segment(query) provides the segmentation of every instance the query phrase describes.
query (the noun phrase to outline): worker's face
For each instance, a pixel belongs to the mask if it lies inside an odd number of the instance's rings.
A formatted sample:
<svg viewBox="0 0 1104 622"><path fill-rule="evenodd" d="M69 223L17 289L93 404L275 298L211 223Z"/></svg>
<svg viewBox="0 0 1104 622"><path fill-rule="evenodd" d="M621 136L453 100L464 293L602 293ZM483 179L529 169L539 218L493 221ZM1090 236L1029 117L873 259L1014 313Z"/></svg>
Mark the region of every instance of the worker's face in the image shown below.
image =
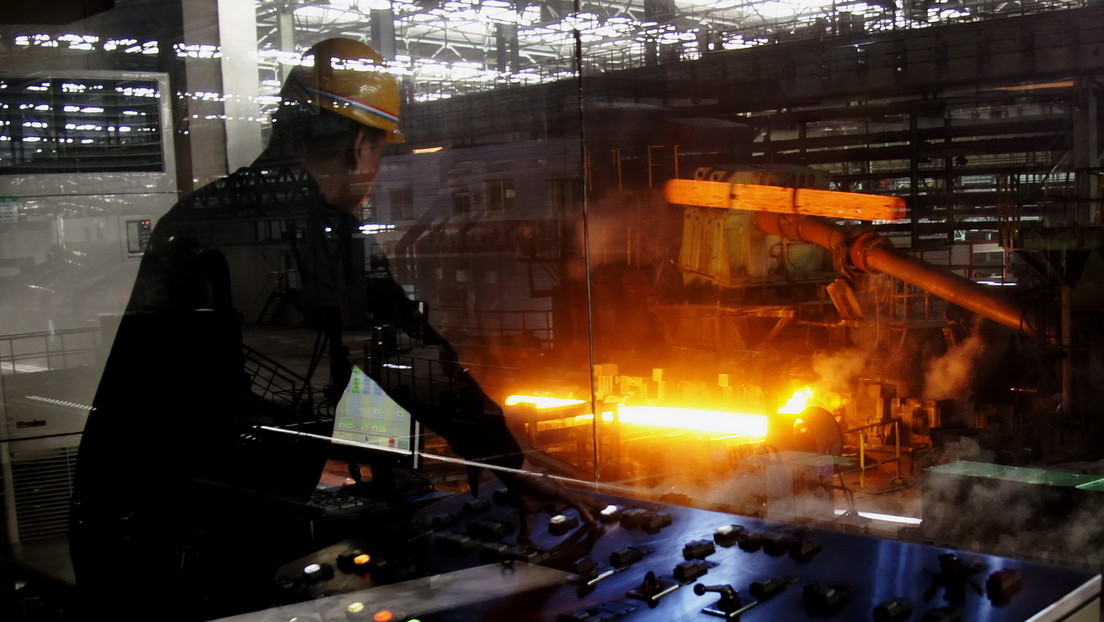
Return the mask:
<svg viewBox="0 0 1104 622"><path fill-rule="evenodd" d="M349 148L344 154L339 154L325 161L307 166L312 175L318 183L327 202L349 213L353 213L367 197L371 191L378 167L385 141L371 139L375 135L368 132L358 131Z"/></svg>

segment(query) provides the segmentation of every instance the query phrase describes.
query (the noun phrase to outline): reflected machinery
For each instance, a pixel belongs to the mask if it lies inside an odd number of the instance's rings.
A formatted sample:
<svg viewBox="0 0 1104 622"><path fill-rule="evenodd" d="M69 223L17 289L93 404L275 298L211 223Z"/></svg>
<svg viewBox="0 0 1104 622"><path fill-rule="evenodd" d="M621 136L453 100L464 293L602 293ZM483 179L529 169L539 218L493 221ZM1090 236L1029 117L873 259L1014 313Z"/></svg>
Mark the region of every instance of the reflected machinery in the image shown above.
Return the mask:
<svg viewBox="0 0 1104 622"><path fill-rule="evenodd" d="M517 617L551 622L612 620L775 619L973 620L978 619L1091 620L1099 617L1100 577L1091 569L1058 568L936 546L845 533L863 522L852 504L837 510L844 469L867 460L895 461L898 479L939 460L948 438L969 438L1010 413L1034 413L1035 401L1002 402L1001 396L1061 394L1062 377L1040 374L1031 392L1018 393L1030 375L992 365L987 356L1047 352L1061 323L1008 295L894 246L906 208L895 196L833 190L825 174L803 166L760 166L711 143L744 144L746 127L688 119L665 145L633 145L546 140L401 155L387 160L371 206L378 221L362 231L375 242L370 265L387 268L418 300L472 373L503 406L537 467L602 491L590 499L608 503L596 526L585 525L574 509L552 504L537 511L529 537L518 535L518 517L502 489L450 496L380 530L366 530L280 568L281 619L312 616L352 619L453 620ZM422 343L385 330L370 340L366 358L390 374L412 369ZM238 620L269 619L271 611Z"/></svg>
<svg viewBox="0 0 1104 622"><path fill-rule="evenodd" d="M591 133L581 155L576 141L549 139L390 157L377 187L373 215L390 224L372 229L397 278L428 305L432 318L484 384L512 410L515 425L564 475L619 484L646 495L668 494L688 503L775 516L830 516L832 466L842 456L895 462L898 478L932 462L948 440L974 436L980 429L1015 435L1011 425L1040 398L1062 390L1062 379L1032 370L1011 373L992 366L993 356L1046 350L1056 337L1056 321L998 289L966 278L952 249L942 267L896 246L909 230L903 200L890 195L833 191L826 173L805 166L752 163L749 127L737 123L687 118L673 123L662 144L626 143L612 131ZM768 466L787 456L797 461L786 468L824 484L825 495L808 503L773 494ZM716 477L734 472L759 473L759 478ZM1027 375L1037 383L1024 390Z"/></svg>

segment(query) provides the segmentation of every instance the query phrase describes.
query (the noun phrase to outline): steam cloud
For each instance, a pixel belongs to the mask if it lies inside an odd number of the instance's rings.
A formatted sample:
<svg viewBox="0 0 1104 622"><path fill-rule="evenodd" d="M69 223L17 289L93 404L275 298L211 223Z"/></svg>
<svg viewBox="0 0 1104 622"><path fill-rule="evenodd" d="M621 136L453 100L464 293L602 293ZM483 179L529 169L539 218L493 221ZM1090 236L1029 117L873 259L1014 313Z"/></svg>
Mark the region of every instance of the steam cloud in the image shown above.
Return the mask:
<svg viewBox="0 0 1104 622"><path fill-rule="evenodd" d="M856 378L862 375L871 356L871 351L859 348L851 348L844 350L830 353L820 352L813 356L812 363L812 368L819 380L819 387L825 389L843 394L850 392L851 383Z"/></svg>
<svg viewBox="0 0 1104 622"><path fill-rule="evenodd" d="M969 387L974 375L974 367L984 352L984 343L981 335L976 326L969 337L949 350L946 354L929 362L926 373L924 386L926 398L938 400L947 399L961 399L969 393Z"/></svg>

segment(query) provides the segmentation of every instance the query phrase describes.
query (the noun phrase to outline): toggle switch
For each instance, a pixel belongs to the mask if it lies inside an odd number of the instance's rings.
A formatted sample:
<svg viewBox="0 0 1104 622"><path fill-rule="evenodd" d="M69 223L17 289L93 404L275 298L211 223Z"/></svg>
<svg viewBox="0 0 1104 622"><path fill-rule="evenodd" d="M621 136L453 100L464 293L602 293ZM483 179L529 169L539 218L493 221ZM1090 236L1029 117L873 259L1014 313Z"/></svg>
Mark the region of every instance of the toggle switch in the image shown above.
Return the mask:
<svg viewBox="0 0 1104 622"><path fill-rule="evenodd" d="M344 552L337 556L337 566L342 572L363 574L369 571L372 559L370 555L358 549Z"/></svg>
<svg viewBox="0 0 1104 622"><path fill-rule="evenodd" d="M802 601L806 608L815 615L826 615L834 613L844 606L850 599L852 590L838 587L821 588L817 583L808 583L802 588Z"/></svg>
<svg viewBox="0 0 1104 622"><path fill-rule="evenodd" d="M756 552L761 548L763 541L763 535L756 532L747 532L739 538L738 543L739 548L747 552Z"/></svg>
<svg viewBox="0 0 1104 622"><path fill-rule="evenodd" d="M716 544L723 547L730 547L736 544L747 534L747 530L742 526L733 524L719 527L714 531L713 539Z"/></svg>
<svg viewBox="0 0 1104 622"><path fill-rule="evenodd" d="M908 619L911 615L912 609L911 603L907 600L902 598L896 598L879 603L873 610L873 617L876 622L901 622Z"/></svg>
<svg viewBox="0 0 1104 622"><path fill-rule="evenodd" d="M750 586L750 590L753 596L760 600L767 600L782 592L790 582L784 579L773 578L762 581L753 582Z"/></svg>
<svg viewBox="0 0 1104 622"><path fill-rule="evenodd" d="M635 610L637 607L621 601L617 601L594 606L559 615L556 622L616 622Z"/></svg>
<svg viewBox="0 0 1104 622"><path fill-rule="evenodd" d="M1022 585L1022 576L1018 571L1005 569L996 571L990 574L985 584L987 597L994 603L1007 603L1020 589Z"/></svg>
<svg viewBox="0 0 1104 622"><path fill-rule="evenodd" d="M701 560L690 560L679 563L675 567L673 573L674 578L681 583L690 583L708 572L708 567L707 563Z"/></svg>
<svg viewBox="0 0 1104 622"><path fill-rule="evenodd" d="M579 517L572 515L559 514L550 518L549 525L549 532L553 535L562 535L574 528L578 527L579 523Z"/></svg>
<svg viewBox="0 0 1104 622"><path fill-rule="evenodd" d="M432 515L429 522L433 528L441 528L452 524L456 522L457 518L455 514L447 512Z"/></svg>
<svg viewBox="0 0 1104 622"><path fill-rule="evenodd" d="M924 615L921 622L959 622L961 619L961 614L958 608L948 606L944 606L931 610Z"/></svg>
<svg viewBox="0 0 1104 622"><path fill-rule="evenodd" d="M445 554L459 557L465 555L479 546L479 542L464 534L456 532L438 535L434 542L437 550Z"/></svg>
<svg viewBox="0 0 1104 622"><path fill-rule="evenodd" d="M308 582L312 583L331 579L335 576L333 566L327 563L313 563L303 567L303 579Z"/></svg>
<svg viewBox="0 0 1104 622"><path fill-rule="evenodd" d="M647 534L654 535L660 532L663 528L671 525L673 521L670 513L659 511L654 512L650 511L643 516L640 527Z"/></svg>
<svg viewBox="0 0 1104 622"><path fill-rule="evenodd" d="M464 503L462 509L465 514L472 515L481 513L487 510L491 507L491 502L484 499L475 499L475 500Z"/></svg>
<svg viewBox="0 0 1104 622"><path fill-rule="evenodd" d="M509 522L487 518L470 520L467 525L467 532L471 537L483 540L498 540L510 534L514 531L514 525Z"/></svg>
<svg viewBox="0 0 1104 622"><path fill-rule="evenodd" d="M598 516L598 520L603 523L610 523L620 521L621 511L617 505L608 505L599 512Z"/></svg>
<svg viewBox="0 0 1104 622"><path fill-rule="evenodd" d="M634 529L640 527L648 511L642 508L627 508L620 512L619 520L622 528L627 529Z"/></svg>
<svg viewBox="0 0 1104 622"><path fill-rule="evenodd" d="M588 556L584 556L575 560L573 563L573 569L575 574L582 578L592 577L598 573L598 563Z"/></svg>
<svg viewBox="0 0 1104 622"><path fill-rule="evenodd" d="M634 547L626 547L612 552L610 556L610 564L613 566L626 566L636 562L643 558L643 551Z"/></svg>
<svg viewBox="0 0 1104 622"><path fill-rule="evenodd" d="M702 539L685 544L682 552L684 559L688 560L699 559L703 559L716 552L716 548L714 542Z"/></svg>
<svg viewBox="0 0 1104 622"><path fill-rule="evenodd" d="M786 554L794 540L790 534L780 533L768 533L761 536L761 546L766 554L776 557Z"/></svg>
<svg viewBox="0 0 1104 622"><path fill-rule="evenodd" d="M790 557L801 562L809 561L814 556L822 550L822 545L818 542L801 539L791 542L789 549Z"/></svg>

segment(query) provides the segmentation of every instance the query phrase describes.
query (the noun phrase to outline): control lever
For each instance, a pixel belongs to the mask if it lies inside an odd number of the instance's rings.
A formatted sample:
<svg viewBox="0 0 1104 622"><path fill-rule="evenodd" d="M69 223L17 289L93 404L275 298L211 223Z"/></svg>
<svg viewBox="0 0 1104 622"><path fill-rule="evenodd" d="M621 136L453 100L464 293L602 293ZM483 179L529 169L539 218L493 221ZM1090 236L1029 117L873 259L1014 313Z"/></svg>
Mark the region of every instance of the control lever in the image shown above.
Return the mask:
<svg viewBox="0 0 1104 622"><path fill-rule="evenodd" d="M645 576L641 585L627 593L628 596L645 601L651 607L655 607L658 603L660 599L676 590L680 587L680 583L664 580L656 576L654 572L649 571Z"/></svg>
<svg viewBox="0 0 1104 622"><path fill-rule="evenodd" d="M600 569L597 563L587 556L577 559L574 563L574 568L576 579L582 586L589 588L608 578L616 573L616 569L610 568L604 570Z"/></svg>
<svg viewBox="0 0 1104 622"><path fill-rule="evenodd" d="M754 601L746 606L742 606L741 600L736 590L731 585L706 585L699 583L694 585L693 591L697 595L702 596L709 592L717 592L721 597L711 606L701 609L704 613L725 618L729 620L738 620L742 614L758 604Z"/></svg>

